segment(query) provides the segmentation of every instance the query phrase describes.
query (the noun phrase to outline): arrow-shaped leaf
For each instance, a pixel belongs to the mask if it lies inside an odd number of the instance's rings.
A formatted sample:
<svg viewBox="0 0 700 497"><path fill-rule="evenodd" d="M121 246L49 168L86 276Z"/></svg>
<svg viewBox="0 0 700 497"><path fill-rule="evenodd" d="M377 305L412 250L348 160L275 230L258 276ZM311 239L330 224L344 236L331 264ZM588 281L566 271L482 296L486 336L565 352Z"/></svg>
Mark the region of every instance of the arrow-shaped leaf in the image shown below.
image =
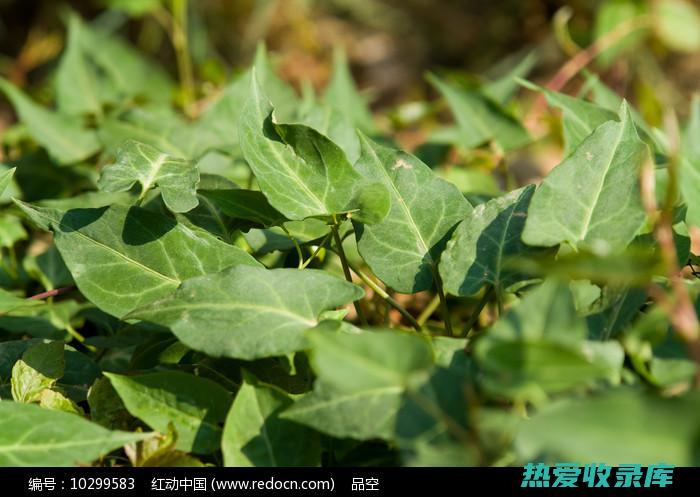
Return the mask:
<svg viewBox="0 0 700 497"><path fill-rule="evenodd" d="M199 231L195 232L165 216L139 208L114 205L108 208L61 210L37 207L16 201L22 210L40 226L53 231L55 242L81 293L104 311L119 317L138 307L163 297L176 289L183 280L208 273L212 273L237 264L259 265L252 257L239 248L229 245L206 233Z"/></svg>
<svg viewBox="0 0 700 497"><path fill-rule="evenodd" d="M251 94L241 113L239 133L243 154L254 173L263 192L272 206L292 220L301 220L308 217L330 217L337 214L365 208L369 205L361 199L362 193L367 187L367 183L360 173L350 164L341 148L313 128L297 124L277 124L272 117L273 110L254 74L251 80ZM374 198L383 192L374 192Z"/></svg>
<svg viewBox="0 0 700 497"><path fill-rule="evenodd" d="M454 115L460 131L459 137L463 145L468 148L473 148L492 140L496 142L505 150L515 149L525 145L530 141L529 135L520 122L482 92L458 88L441 80L431 74L428 79L445 97Z"/></svg>
<svg viewBox="0 0 700 497"><path fill-rule="evenodd" d="M95 132L82 127L79 119L52 111L44 108L35 103L11 83L5 79L0 77L0 89L7 97L15 108L21 121L25 124L36 142L45 147L51 157L61 164L73 163L85 159L99 151L100 146Z"/></svg>
<svg viewBox="0 0 700 497"><path fill-rule="evenodd" d="M639 186L641 166L649 157L648 147L638 136L626 103L621 109L621 122L610 121L600 126L566 159L549 174L538 188L531 201L522 241L530 245L551 246L565 242L579 248L584 246L614 249L624 248L634 237L643 224L645 217Z"/></svg>
<svg viewBox="0 0 700 497"><path fill-rule="evenodd" d="M215 357L222 356L249 360L291 353L305 348L304 331L317 325L321 312L361 298L364 292L357 286L318 270L276 269L272 270L242 265L219 273L189 279L172 295L133 312L129 317L149 321L169 327L182 342L191 348Z"/></svg>
<svg viewBox="0 0 700 497"><path fill-rule="evenodd" d="M137 181L141 186L141 198L153 187L158 186L165 204L172 212L186 212L196 207L198 203L196 188L199 181L199 173L195 163L163 153L151 146L141 143L129 140L119 150L116 163L103 169L98 185L102 190L110 193L130 190Z"/></svg>
<svg viewBox="0 0 700 497"><path fill-rule="evenodd" d="M177 371L168 371L135 376L125 376L109 373L105 373L130 413L161 433L167 433L169 423L173 423L178 436L176 447L181 450L202 454L210 453L218 448L222 431L220 425L225 418L232 400L228 391L217 383L209 379Z"/></svg>
<svg viewBox="0 0 700 497"><path fill-rule="evenodd" d="M502 291L510 285L527 277L503 266L508 257L530 253L535 250L524 244L521 240L529 203L535 189L533 184L489 201L476 207L456 229L441 257L440 272L446 289L452 294L463 296L473 295L488 283Z"/></svg>
<svg viewBox="0 0 700 497"><path fill-rule="evenodd" d="M225 465L237 467L261 466L268 467L295 466L317 466L320 462L320 438L318 433L285 419L280 419L280 413L295 402L291 397L277 388L259 383L250 377L245 377L227 416L222 439L222 451Z"/></svg>
<svg viewBox="0 0 700 497"><path fill-rule="evenodd" d="M0 466L68 466L88 463L126 444L142 440L152 435L148 433L131 433L120 431L110 431L75 414L41 408L35 405L0 400Z"/></svg>
<svg viewBox="0 0 700 497"><path fill-rule="evenodd" d="M433 284L433 271L450 231L472 208L454 185L436 176L429 167L412 155L378 145L361 135L362 154L355 166L364 176L382 182L390 192L391 204L389 212L382 222L371 225L355 223L359 252L377 276L397 291L411 293L428 289Z"/></svg>

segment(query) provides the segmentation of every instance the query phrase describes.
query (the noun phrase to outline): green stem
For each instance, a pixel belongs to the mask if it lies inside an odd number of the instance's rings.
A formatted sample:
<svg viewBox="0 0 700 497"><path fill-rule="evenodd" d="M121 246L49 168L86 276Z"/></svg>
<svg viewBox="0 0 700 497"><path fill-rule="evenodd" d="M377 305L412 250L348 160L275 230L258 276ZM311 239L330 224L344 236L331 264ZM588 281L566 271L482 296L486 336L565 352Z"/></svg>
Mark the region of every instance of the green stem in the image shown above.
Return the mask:
<svg viewBox="0 0 700 497"><path fill-rule="evenodd" d="M191 117L193 113L194 91L194 79L188 44L188 20L187 11L188 9L187 0L172 0L172 10L171 37L175 53L183 100L183 107L186 113Z"/></svg>
<svg viewBox="0 0 700 497"><path fill-rule="evenodd" d="M486 305L494 294L495 288L493 285L489 285L489 286L484 293L463 329L462 335L469 338L474 334L471 333L474 326L477 322L480 315Z"/></svg>
<svg viewBox="0 0 700 497"><path fill-rule="evenodd" d="M342 241L340 238L337 221L336 224L331 225L331 230L337 249L337 253L340 258L346 280L351 283L353 283L348 262L342 245ZM367 320L360 304L358 301L354 301L353 303L359 319L362 325L367 325Z"/></svg>
<svg viewBox="0 0 700 497"><path fill-rule="evenodd" d="M444 294L443 284L438 271L437 267L434 266L433 269L434 278L437 290L438 295L440 300L445 328L448 336L454 336L453 329L451 321L445 293Z"/></svg>
<svg viewBox="0 0 700 497"><path fill-rule="evenodd" d="M331 235L330 232L322 241L320 245L316 248L311 256L301 265L300 269L303 269L307 267L313 260L318 254L320 251L325 245L329 239Z"/></svg>
<svg viewBox="0 0 700 497"><path fill-rule="evenodd" d="M303 269L303 265L304 259L302 250L296 239L291 234L285 226L282 223L280 226L285 233L292 241L296 249L299 261L298 264L298 269Z"/></svg>
<svg viewBox="0 0 700 497"><path fill-rule="evenodd" d="M422 327L426 323L429 318L435 311L440 305L440 299L438 295L435 295L431 301L424 309L419 316L417 321Z"/></svg>
<svg viewBox="0 0 700 497"><path fill-rule="evenodd" d="M418 332L422 331L422 324L418 321L404 308L383 289L376 283L372 280L370 276L365 273L354 266L350 265L351 270L356 273L361 280L392 307L398 311Z"/></svg>

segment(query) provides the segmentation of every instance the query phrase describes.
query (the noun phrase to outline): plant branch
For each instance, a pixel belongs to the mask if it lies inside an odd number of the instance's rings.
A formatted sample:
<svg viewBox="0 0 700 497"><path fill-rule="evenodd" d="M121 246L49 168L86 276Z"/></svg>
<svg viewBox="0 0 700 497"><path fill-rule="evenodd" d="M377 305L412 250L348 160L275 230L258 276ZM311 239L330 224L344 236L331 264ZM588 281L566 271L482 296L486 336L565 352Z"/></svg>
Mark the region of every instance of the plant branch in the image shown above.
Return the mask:
<svg viewBox="0 0 700 497"><path fill-rule="evenodd" d="M189 52L187 12L188 4L187 0L171 0L171 5L172 15L168 10L161 7L154 10L152 14L156 21L168 32L175 54L178 73L182 95L183 110L189 117L193 117L194 111L195 87L192 65Z"/></svg>
<svg viewBox="0 0 700 497"><path fill-rule="evenodd" d="M648 27L650 23L650 18L646 16L638 16L620 23L613 29L600 37L586 48L579 51L567 60L544 86L548 89L554 91L559 91L575 76L600 54L620 41L634 31ZM530 110L526 119L527 127L532 130L546 108L546 100L543 94L539 94Z"/></svg>
<svg viewBox="0 0 700 497"><path fill-rule="evenodd" d="M282 223L280 226L285 233L292 241L296 250L299 260L298 265L298 269L303 269L304 258L302 250L295 237L293 237L286 227Z"/></svg>
<svg viewBox="0 0 700 497"><path fill-rule="evenodd" d="M674 203L678 188L678 166L680 142L680 137L676 118L667 115L665 120L669 138L669 159L667 167L668 179L664 202L659 213L657 208L654 190L655 185L654 166L651 160L647 160L642 169L641 186L643 204L650 218L655 220L653 232L659 247L662 263L665 269L673 298L669 299L668 295L657 285L651 284L648 290L650 295L666 312L673 327L677 334L687 346L690 357L700 365L700 337L697 315L684 283L684 279L677 257L673 234L673 219Z"/></svg>
<svg viewBox="0 0 700 497"><path fill-rule="evenodd" d="M329 234L325 236L321 243L317 247L309 258L301 265L300 269L305 269L316 257L320 251L325 245L331 237L331 233L329 233Z"/></svg>
<svg viewBox="0 0 700 497"><path fill-rule="evenodd" d="M353 283L348 261L342 245L342 241L340 237L337 222L331 226L331 230L337 249L337 253L341 261L341 263L345 277L348 282ZM353 304L357 313L358 317L363 325L367 325L366 317L359 302L354 300Z"/></svg>
<svg viewBox="0 0 700 497"><path fill-rule="evenodd" d="M485 291L471 315L469 319L465 325L462 332L462 336L469 338L473 335L472 330L474 326L477 322L480 315L484 308L491 299L495 292L495 288L493 285L489 285Z"/></svg>
<svg viewBox="0 0 700 497"><path fill-rule="evenodd" d="M375 282L371 278L371 277L359 269L352 265L350 267L354 273L356 273L361 280L392 307L396 310L418 331L422 331L422 324L414 318L408 311Z"/></svg>
<svg viewBox="0 0 700 497"><path fill-rule="evenodd" d="M443 321L445 325L445 329L449 336L454 336L453 329L450 316L445 293L444 294L443 284L436 265L433 265L433 271L434 279L438 295L440 300L442 312Z"/></svg>
<svg viewBox="0 0 700 497"><path fill-rule="evenodd" d="M435 295L428 305L426 306L420 314L417 319L418 325L422 326L426 323L429 318L435 311L440 305L440 299L438 295Z"/></svg>
<svg viewBox="0 0 700 497"><path fill-rule="evenodd" d="M75 290L77 288L74 286L69 286L50 290L28 297L29 300L38 300L56 296Z"/></svg>

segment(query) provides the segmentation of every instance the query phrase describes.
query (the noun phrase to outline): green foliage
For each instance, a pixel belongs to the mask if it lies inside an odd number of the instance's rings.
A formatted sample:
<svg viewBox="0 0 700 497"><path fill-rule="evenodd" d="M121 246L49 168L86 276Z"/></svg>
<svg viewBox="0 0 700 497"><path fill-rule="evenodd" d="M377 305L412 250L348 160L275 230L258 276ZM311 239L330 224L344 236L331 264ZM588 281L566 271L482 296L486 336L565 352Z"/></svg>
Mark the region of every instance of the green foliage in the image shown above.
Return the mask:
<svg viewBox="0 0 700 497"><path fill-rule="evenodd" d="M681 139L648 119L649 109L635 109L589 71L578 97L523 81L538 60L535 52L519 54L517 62L483 79L429 76L437 102L423 103L412 125L428 127L427 140L411 152L401 150L390 118L371 113L367 96L355 86L345 53L337 48L328 85L320 96L307 84L302 98L278 74L263 45L258 46L253 63L214 94L196 80L189 98L157 64L103 26L68 13L66 43L49 81L38 93L0 78L0 88L19 119L3 137L0 205L0 465L309 466L349 464L470 465L519 464L533 460L698 465L697 359L691 352L698 299L696 229L700 222L700 99L693 100ZM685 0L655 1L659 16L633 37L624 37L601 54L606 67L654 34L670 49L693 49L695 9ZM599 40L644 10L638 1L607 4L598 18L594 38ZM559 162L538 185L516 173L542 150L557 150ZM562 133L542 134L524 118L532 97L556 110L539 124L561 125ZM135 17L162 16L167 3L117 0L104 3Z"/></svg>

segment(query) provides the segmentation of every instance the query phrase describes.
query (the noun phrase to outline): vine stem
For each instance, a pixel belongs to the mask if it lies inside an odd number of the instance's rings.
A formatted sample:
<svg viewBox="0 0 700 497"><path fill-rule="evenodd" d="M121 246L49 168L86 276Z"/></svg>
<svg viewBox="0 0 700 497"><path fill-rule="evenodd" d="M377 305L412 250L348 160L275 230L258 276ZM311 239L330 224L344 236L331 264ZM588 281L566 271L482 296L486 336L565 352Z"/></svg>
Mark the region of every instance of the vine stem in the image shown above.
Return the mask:
<svg viewBox="0 0 700 497"><path fill-rule="evenodd" d="M576 53L566 61L548 82L544 85L548 90L559 91L577 74L596 58L601 53L617 43L634 31L648 27L650 23L650 18L646 16L639 16L620 23L613 29L600 37L590 45ZM539 94L526 117L526 124L529 129L534 129L539 118L547 107L545 95Z"/></svg>
<svg viewBox="0 0 700 497"><path fill-rule="evenodd" d="M339 234L338 224L334 217L334 223L331 227L331 231L337 248L337 253L341 261L345 277L348 282L353 283L349 265L346 255L342 246L342 241ZM366 317L362 308L358 301L354 301L353 304L362 325L367 325Z"/></svg>
<svg viewBox="0 0 700 497"><path fill-rule="evenodd" d="M303 265L304 259L302 250L295 237L293 237L286 227L282 223L280 226L285 233L292 241L296 250L299 260L298 265L298 269L303 269Z"/></svg>
<svg viewBox="0 0 700 497"><path fill-rule="evenodd" d="M495 287L493 285L489 285L489 286L484 293L463 329L462 335L469 338L473 335L471 332L479 317L484 308L489 301L493 295L495 291Z"/></svg>
<svg viewBox="0 0 700 497"><path fill-rule="evenodd" d="M440 300L438 295L435 295L428 305L424 309L418 317L417 321L420 326L426 325L425 324L429 318L435 311L440 305Z"/></svg>
<svg viewBox="0 0 700 497"><path fill-rule="evenodd" d="M394 299L365 273L351 264L349 266L352 270L362 281L384 300L392 307L398 311L416 330L420 332L422 331L422 324L414 318L405 308Z"/></svg>
<svg viewBox="0 0 700 497"><path fill-rule="evenodd" d="M153 11L153 15L156 21L160 23L169 34L175 54L179 80L182 93L183 105L183 109L189 117L194 117L194 105L195 89L193 71L190 56L188 38L187 34L188 30L188 0L171 0L171 6L172 14L166 9L162 8L158 8Z"/></svg>
<svg viewBox="0 0 700 497"><path fill-rule="evenodd" d="M641 184L642 201L649 217L655 220L653 232L659 247L661 259L670 285L672 299L657 285L652 283L648 289L649 294L665 310L676 333L686 345L690 356L696 363L700 364L700 333L697 315L691 299L686 288L677 256L673 233L673 219L674 203L678 187L678 168L680 144L680 133L675 115L667 114L664 119L669 139L669 159L667 167L668 177L664 203L658 212L654 191L655 185L654 166L651 160L647 160L642 169ZM700 386L700 373L698 373L698 383Z"/></svg>
<svg viewBox="0 0 700 497"><path fill-rule="evenodd" d="M76 286L69 286L50 290L28 297L29 300L38 300L55 296L70 292L74 290Z"/></svg>
<svg viewBox="0 0 700 497"><path fill-rule="evenodd" d="M445 325L445 329L449 336L454 336L454 334L446 298L443 287L443 283L439 274L438 269L435 265L433 268L434 279L436 286L438 295L440 300L443 317L443 321Z"/></svg>
<svg viewBox="0 0 700 497"><path fill-rule="evenodd" d="M325 245L328 241L331 235L330 232L322 241L320 245L316 247L316 248L310 257L301 265L300 269L305 269L316 257L320 251Z"/></svg>

